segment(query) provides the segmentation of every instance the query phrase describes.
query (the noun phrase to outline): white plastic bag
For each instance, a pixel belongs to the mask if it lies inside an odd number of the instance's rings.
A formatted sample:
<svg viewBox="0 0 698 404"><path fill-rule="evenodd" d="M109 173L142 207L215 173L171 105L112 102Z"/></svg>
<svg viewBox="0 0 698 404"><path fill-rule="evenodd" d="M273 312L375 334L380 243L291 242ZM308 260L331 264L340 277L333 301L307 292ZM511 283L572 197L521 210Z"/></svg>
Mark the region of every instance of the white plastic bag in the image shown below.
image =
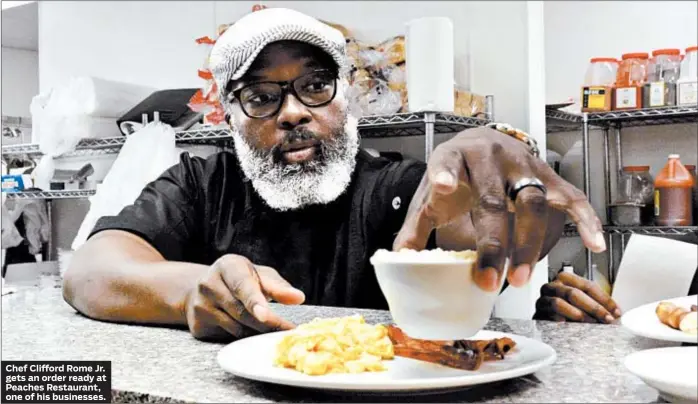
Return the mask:
<svg viewBox="0 0 698 404"><path fill-rule="evenodd" d="M155 89L134 84L107 80L96 77L83 76L70 78L60 86L54 89L54 93L49 104L50 109L60 110L64 115L86 115L96 117L105 117L116 118L120 117L152 93Z"/></svg>
<svg viewBox="0 0 698 404"><path fill-rule="evenodd" d="M44 93L33 97L30 107L33 125L32 132L32 141L38 144L43 156L34 173L37 188L47 189L54 174L54 158L74 150L80 141L85 138L100 138L122 135L115 121L151 94L153 89L128 83L116 82L93 77L74 77Z"/></svg>
<svg viewBox="0 0 698 404"><path fill-rule="evenodd" d="M14 216L3 203L1 208L2 210L2 215L1 247L4 249L15 247L23 241L23 238L20 234L15 225L18 215L15 218Z"/></svg>
<svg viewBox="0 0 698 404"><path fill-rule="evenodd" d="M100 217L116 215L125 207L134 203L146 185L159 177L165 170L178 163L179 152L175 145L175 132L172 127L160 122L153 122L129 136L102 184L98 186L96 194L89 199L90 208L72 244L72 250L78 249L86 240L89 234Z"/></svg>

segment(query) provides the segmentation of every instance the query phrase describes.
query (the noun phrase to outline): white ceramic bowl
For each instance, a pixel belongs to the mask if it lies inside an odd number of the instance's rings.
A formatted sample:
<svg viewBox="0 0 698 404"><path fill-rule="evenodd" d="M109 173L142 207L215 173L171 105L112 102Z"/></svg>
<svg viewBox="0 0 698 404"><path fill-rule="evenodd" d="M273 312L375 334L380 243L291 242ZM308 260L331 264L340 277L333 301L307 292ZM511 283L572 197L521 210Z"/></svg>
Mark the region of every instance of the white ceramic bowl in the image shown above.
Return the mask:
<svg viewBox="0 0 698 404"><path fill-rule="evenodd" d="M482 290L473 283L472 274L476 264L476 253L472 252L459 256L438 249L427 251L419 251L405 250L398 252L379 250L369 260L374 267L378 283L388 303L393 320L405 333L414 338L437 340L449 340L470 338L483 328L489 320L506 275L506 268L496 292L487 292Z"/></svg>

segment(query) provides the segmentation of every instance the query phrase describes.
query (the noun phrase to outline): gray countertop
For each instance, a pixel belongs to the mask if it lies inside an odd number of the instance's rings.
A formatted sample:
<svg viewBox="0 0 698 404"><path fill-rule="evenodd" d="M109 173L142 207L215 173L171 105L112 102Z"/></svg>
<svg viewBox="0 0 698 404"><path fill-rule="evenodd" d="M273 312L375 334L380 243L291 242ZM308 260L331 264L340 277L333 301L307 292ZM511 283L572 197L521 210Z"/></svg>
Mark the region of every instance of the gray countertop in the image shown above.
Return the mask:
<svg viewBox="0 0 698 404"><path fill-rule="evenodd" d="M104 323L84 318L63 301L60 288L47 279L30 286L20 286L16 292L2 297L2 360L112 360L113 402L266 402L414 401L414 397L342 395L247 381L225 373L217 364L216 355L223 345L197 341L184 330ZM661 402L656 391L625 370L623 360L626 355L638 350L679 344L659 342L633 336L618 326L558 323L537 321L492 319L486 329L513 333L541 340L557 350L557 362L533 375L445 394L420 396L417 400L423 402L539 402ZM315 317L331 317L360 313L370 322L390 322L389 312L306 306L294 307L277 307L280 313L296 323L308 321Z"/></svg>

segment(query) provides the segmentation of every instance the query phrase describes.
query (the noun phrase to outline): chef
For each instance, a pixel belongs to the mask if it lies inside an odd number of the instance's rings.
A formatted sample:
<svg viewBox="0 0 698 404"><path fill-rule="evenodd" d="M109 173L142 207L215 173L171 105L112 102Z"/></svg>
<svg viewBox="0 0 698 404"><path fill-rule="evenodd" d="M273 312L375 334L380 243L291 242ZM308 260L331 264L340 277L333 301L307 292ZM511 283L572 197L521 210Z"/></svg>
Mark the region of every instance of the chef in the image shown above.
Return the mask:
<svg viewBox="0 0 698 404"><path fill-rule="evenodd" d="M315 19L288 9L276 8L250 13L228 28L213 47L209 63L234 135L234 153L222 152L204 159L182 154L180 161L147 186L135 202L114 216L100 218L86 243L75 252L64 277L64 299L81 314L104 321L187 327L198 340L239 338L257 333L294 327L272 310L267 302L387 309L368 258L378 249L476 249L480 257L472 278L483 290L496 290L507 258L511 259L506 281L515 287L527 284L534 264L559 240L566 213L576 222L585 245L597 253L606 249L600 223L584 194L556 175L533 151L524 133L503 127L466 130L436 148L427 163L413 160L394 161L373 157L359 147L358 120L349 114L345 39L340 32Z"/></svg>

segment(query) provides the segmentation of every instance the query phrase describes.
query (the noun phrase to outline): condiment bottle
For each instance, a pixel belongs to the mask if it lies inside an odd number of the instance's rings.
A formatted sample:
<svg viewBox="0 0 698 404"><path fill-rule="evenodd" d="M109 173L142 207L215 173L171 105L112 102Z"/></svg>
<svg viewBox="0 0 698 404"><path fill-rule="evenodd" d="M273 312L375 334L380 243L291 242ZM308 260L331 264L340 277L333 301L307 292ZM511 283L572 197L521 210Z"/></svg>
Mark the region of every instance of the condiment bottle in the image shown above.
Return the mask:
<svg viewBox="0 0 698 404"><path fill-rule="evenodd" d="M616 79L616 87L614 91L614 110L635 109L642 108L642 90L647 78L648 59L649 55L646 53L629 53L622 55L622 60L619 66Z"/></svg>
<svg viewBox="0 0 698 404"><path fill-rule="evenodd" d="M679 78L681 58L679 49L660 49L652 52L653 57L649 62L648 67L647 82L643 88L643 108L663 107L665 106L676 105L676 83Z"/></svg>
<svg viewBox="0 0 698 404"><path fill-rule="evenodd" d="M686 48L685 56L681 64L681 71L679 80L677 82L677 105L681 106L686 105L691 105L695 106L698 102L698 46L695 46Z"/></svg>
<svg viewBox="0 0 698 404"><path fill-rule="evenodd" d="M694 180L694 184L692 200L693 208L693 218L694 224L698 224L698 173L695 165L684 165L689 171L692 175Z"/></svg>
<svg viewBox="0 0 698 404"><path fill-rule="evenodd" d="M610 111L612 108L612 94L615 83L618 67L618 61L613 58L592 58L585 74L584 86L582 88L582 112L593 112Z"/></svg>
<svg viewBox="0 0 698 404"><path fill-rule="evenodd" d="M668 162L657 175L655 181L655 213L656 223L661 226L688 226L692 224L692 193L695 182L693 177L689 171L680 161L678 154L673 154L668 156Z"/></svg>

